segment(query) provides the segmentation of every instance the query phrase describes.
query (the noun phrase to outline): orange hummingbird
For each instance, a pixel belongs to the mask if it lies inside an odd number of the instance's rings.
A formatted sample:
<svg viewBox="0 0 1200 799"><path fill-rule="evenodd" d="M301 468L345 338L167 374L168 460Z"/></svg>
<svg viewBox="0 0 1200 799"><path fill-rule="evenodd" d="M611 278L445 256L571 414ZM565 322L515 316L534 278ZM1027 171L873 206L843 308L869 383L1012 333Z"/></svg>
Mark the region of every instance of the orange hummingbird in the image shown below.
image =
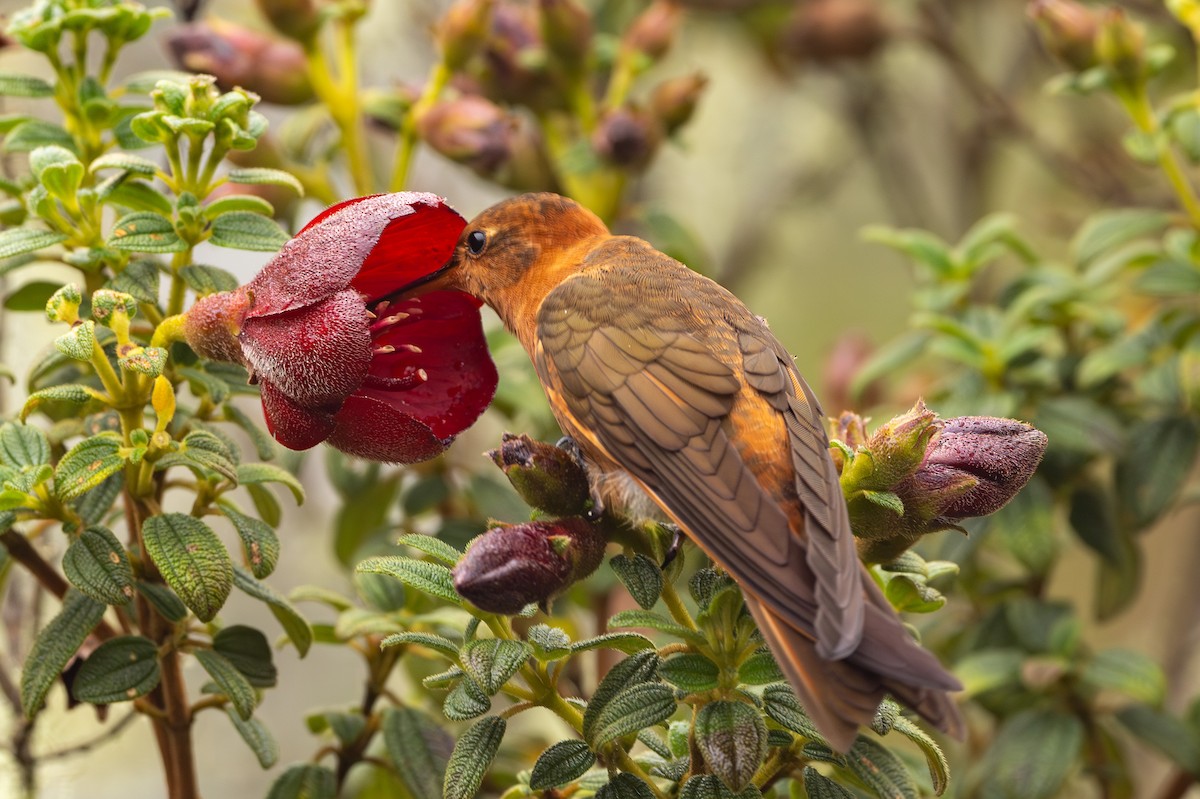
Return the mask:
<svg viewBox="0 0 1200 799"><path fill-rule="evenodd" d="M884 695L890 694L943 730L961 737L963 720L947 692L962 689L957 680L911 638L857 556L836 468L829 455L822 411L781 342L733 294L635 237L612 235L598 217L570 199L545 193L522 195L488 208L464 228L451 261L437 275L435 285L463 290L490 305L529 353L560 427L577 442L594 471L625 474L743 589L745 602L811 719L833 747L846 752L861 725L869 725Z"/></svg>

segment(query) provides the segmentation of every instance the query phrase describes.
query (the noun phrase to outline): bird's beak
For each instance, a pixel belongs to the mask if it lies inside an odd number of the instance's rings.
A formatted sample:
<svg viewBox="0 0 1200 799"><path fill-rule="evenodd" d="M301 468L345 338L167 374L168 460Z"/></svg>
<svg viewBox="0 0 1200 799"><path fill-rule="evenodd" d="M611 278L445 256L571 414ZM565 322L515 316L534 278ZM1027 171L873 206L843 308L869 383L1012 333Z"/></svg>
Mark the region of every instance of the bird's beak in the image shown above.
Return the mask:
<svg viewBox="0 0 1200 799"><path fill-rule="evenodd" d="M447 262L437 269L392 292L383 299L392 300L422 296L437 291L458 288L451 284L451 271L457 263L457 256L452 256Z"/></svg>

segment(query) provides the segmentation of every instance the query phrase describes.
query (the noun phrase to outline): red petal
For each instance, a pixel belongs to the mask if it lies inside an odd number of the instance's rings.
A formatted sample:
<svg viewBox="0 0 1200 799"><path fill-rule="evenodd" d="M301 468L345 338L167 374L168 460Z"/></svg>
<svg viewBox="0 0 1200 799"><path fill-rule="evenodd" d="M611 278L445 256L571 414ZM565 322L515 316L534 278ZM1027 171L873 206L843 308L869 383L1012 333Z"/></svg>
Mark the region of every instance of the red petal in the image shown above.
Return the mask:
<svg viewBox="0 0 1200 799"><path fill-rule="evenodd" d="M451 258L460 233L467 223L455 210L443 204L434 206L424 205L414 206L414 213L397 218L388 224L356 276L350 284L369 298L376 299L389 295L442 267Z"/></svg>
<svg viewBox="0 0 1200 799"><path fill-rule="evenodd" d="M304 307L350 286L360 271L369 261L373 277L366 282L373 289L382 289L382 297L441 267L448 259L464 220L434 194L405 192L359 198L336 205L316 217L280 251L247 286L255 300L248 317L264 316ZM389 231L380 256L372 255L385 230ZM397 265L391 274L379 267L390 267L393 260ZM357 290L370 294L366 287L354 285ZM426 226L425 217L433 217Z"/></svg>
<svg viewBox="0 0 1200 799"><path fill-rule="evenodd" d="M334 429L335 423L331 415L304 409L297 406L285 395L281 393L269 382L261 382L260 387L262 403L268 429L273 437L286 447L296 450L308 449L325 440Z"/></svg>
<svg viewBox="0 0 1200 799"><path fill-rule="evenodd" d="M372 355L366 308L357 292L346 289L312 305L287 313L248 319L239 337L246 360L260 380L270 383L298 407L334 412L346 397L357 389L366 375Z"/></svg>
<svg viewBox="0 0 1200 799"><path fill-rule="evenodd" d="M355 396L370 396L422 421L440 438L450 438L470 426L486 408L494 396L497 380L497 372L488 352L475 299L460 292L442 291L390 305L387 313L420 311L376 337L376 344L391 344L398 348L395 354L374 357L370 366L370 376ZM427 380L406 390L392 391L379 385L387 381L410 379L416 369L424 369ZM416 345L421 353L406 352L403 345ZM379 378L374 386L370 377Z"/></svg>
<svg viewBox="0 0 1200 799"><path fill-rule="evenodd" d="M429 459L441 453L449 442L440 440L427 426L394 408L389 404L370 397L356 395L348 398L334 418L336 427L328 439L329 444L346 453L372 460L397 463L413 463Z"/></svg>

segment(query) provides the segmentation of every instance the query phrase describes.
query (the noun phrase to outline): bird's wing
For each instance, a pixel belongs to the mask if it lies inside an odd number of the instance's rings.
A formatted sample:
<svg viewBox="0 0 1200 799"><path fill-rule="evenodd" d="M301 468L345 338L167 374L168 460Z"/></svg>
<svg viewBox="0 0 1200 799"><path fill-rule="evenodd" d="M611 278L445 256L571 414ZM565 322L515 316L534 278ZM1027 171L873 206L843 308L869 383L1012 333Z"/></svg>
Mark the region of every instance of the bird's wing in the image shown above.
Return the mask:
<svg viewBox="0 0 1200 799"><path fill-rule="evenodd" d="M546 296L538 315L539 351L534 353L535 365L570 432L641 482L691 538L743 586L796 629L814 638L822 658L843 658L855 650L862 633L864 606L862 576L816 402L793 370L790 359L762 322L725 290L633 239L615 239L608 250L591 254L596 266L568 279ZM792 466L780 473L761 452L786 447L775 460ZM786 508L799 500L804 519L790 520Z"/></svg>

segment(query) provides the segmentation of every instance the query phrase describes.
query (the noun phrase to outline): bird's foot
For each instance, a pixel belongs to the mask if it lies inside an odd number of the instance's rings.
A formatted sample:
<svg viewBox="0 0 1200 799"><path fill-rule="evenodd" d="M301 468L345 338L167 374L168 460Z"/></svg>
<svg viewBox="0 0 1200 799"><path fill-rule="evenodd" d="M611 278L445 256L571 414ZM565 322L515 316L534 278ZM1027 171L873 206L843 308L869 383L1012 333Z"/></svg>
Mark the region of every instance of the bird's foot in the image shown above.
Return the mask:
<svg viewBox="0 0 1200 799"><path fill-rule="evenodd" d="M672 541L668 548L660 567L661 570L665 571L678 555L685 537L683 532L678 526L671 524L667 524L663 526L673 531L673 536Z"/></svg>
<svg viewBox="0 0 1200 799"><path fill-rule="evenodd" d="M564 436L557 441L555 446L567 453L578 466L590 476L592 472L577 442L571 436ZM593 482L590 492L590 505L582 515L587 521L595 523L604 515L606 508Z"/></svg>

